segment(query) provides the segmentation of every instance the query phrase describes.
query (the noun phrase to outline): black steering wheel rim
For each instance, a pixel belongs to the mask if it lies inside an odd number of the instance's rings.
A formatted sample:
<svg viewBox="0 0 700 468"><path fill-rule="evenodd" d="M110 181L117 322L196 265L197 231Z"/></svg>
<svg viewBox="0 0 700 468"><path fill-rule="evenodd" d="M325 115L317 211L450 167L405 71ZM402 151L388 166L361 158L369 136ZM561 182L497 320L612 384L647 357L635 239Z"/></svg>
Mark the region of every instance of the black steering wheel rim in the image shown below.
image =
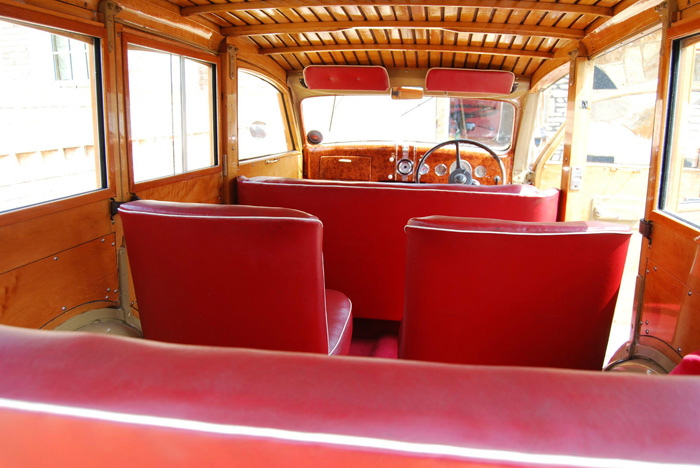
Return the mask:
<svg viewBox="0 0 700 468"><path fill-rule="evenodd" d="M459 152L459 144L469 144L475 146L484 150L497 161L501 176L500 184L502 185L505 183L505 168L503 163L499 156L490 148L484 144L473 140L463 139L454 139L452 140L448 140L438 144L429 149L422 157L416 166L414 180L415 183L420 183L420 169L423 165L428 157L435 151L445 146L451 145L455 145L456 151L456 168L454 172L461 172L465 171L461 167L461 158ZM453 174L450 174L450 183L457 183L452 180L454 180ZM496 185L500 183L497 180Z"/></svg>

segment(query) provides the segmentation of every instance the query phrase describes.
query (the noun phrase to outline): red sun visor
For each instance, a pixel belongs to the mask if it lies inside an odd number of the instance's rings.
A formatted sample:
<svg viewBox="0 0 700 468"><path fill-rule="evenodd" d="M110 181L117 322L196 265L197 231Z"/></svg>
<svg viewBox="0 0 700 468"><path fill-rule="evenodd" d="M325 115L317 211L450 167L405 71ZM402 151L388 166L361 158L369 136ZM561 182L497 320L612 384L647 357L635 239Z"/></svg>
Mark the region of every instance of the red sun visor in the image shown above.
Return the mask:
<svg viewBox="0 0 700 468"><path fill-rule="evenodd" d="M494 94L510 94L512 90L515 77L513 73L505 71L493 70L471 70L465 69L431 68L426 75L426 91L433 91Z"/></svg>
<svg viewBox="0 0 700 468"><path fill-rule="evenodd" d="M303 72L304 82L309 89L334 90L381 91L388 91L389 87L389 77L386 69L379 66L328 66L312 65L305 68Z"/></svg>

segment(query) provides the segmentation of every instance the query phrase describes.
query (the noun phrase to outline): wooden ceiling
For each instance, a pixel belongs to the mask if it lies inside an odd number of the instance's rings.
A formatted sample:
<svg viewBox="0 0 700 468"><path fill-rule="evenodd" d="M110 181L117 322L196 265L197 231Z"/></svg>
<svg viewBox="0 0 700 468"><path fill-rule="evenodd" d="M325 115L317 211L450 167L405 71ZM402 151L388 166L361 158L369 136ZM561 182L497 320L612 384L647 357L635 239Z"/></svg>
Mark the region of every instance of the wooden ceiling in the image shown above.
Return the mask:
<svg viewBox="0 0 700 468"><path fill-rule="evenodd" d="M625 10L639 2L631 0L345 0L169 0L179 6L182 16L200 16L218 25L223 35L246 37L259 48L259 53L270 57L286 70L299 70L310 64L364 64L381 65L388 68L417 68L440 67L500 69L524 76L530 76L559 50L591 33Z"/></svg>

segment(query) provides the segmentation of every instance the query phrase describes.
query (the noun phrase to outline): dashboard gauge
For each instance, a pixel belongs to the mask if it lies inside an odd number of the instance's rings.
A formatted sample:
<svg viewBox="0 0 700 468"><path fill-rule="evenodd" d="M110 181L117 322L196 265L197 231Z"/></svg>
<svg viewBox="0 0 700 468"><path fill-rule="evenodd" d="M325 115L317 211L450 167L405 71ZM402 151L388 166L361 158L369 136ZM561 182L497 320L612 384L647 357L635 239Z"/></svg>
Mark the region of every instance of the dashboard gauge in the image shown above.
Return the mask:
<svg viewBox="0 0 700 468"><path fill-rule="evenodd" d="M425 175L429 172L430 168L428 164L424 163L420 168L419 171L420 175Z"/></svg>
<svg viewBox="0 0 700 468"><path fill-rule="evenodd" d="M461 162L461 168L470 173L472 173L472 168L471 166L466 160L462 159ZM453 173L456 168L456 161L454 161L451 165L448 172Z"/></svg>
<svg viewBox="0 0 700 468"><path fill-rule="evenodd" d="M436 175L441 176L445 176L443 175L447 174L447 166L444 164L440 164L435 167L435 171Z"/></svg>
<svg viewBox="0 0 700 468"><path fill-rule="evenodd" d="M477 166L474 170L474 175L479 178L483 177L486 175L487 171L485 167L480 165L481 166Z"/></svg>
<svg viewBox="0 0 700 468"><path fill-rule="evenodd" d="M397 170L399 174L406 176L412 173L414 165L412 161L408 159L402 159L398 161L397 166Z"/></svg>

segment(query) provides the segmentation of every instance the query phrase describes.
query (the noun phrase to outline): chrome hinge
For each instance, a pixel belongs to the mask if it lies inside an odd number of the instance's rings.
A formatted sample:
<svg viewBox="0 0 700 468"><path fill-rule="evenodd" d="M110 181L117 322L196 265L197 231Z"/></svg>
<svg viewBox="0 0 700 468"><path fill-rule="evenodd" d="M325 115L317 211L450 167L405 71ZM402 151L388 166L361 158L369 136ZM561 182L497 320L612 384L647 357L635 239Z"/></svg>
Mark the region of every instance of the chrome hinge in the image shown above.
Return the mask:
<svg viewBox="0 0 700 468"><path fill-rule="evenodd" d="M649 244L651 244L652 238L652 221L648 221L644 219L641 219L639 225L639 230L640 234L649 241Z"/></svg>

